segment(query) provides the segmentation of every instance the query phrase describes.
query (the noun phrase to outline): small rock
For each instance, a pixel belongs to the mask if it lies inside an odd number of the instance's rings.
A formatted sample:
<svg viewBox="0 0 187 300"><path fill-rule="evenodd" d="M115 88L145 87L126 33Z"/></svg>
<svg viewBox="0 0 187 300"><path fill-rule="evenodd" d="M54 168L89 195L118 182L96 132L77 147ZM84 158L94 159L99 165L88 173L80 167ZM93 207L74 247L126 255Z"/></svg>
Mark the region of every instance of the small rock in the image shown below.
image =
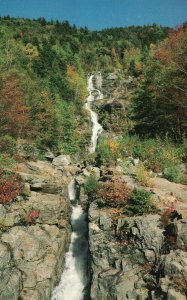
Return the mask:
<svg viewBox="0 0 187 300"><path fill-rule="evenodd" d="M155 260L155 254L153 250L145 250L145 257L148 261L149 262L154 262Z"/></svg>
<svg viewBox="0 0 187 300"><path fill-rule="evenodd" d="M133 163L135 166L139 164L140 161L139 158L137 159L133 159Z"/></svg>
<svg viewBox="0 0 187 300"><path fill-rule="evenodd" d="M44 156L48 161L52 162L55 157L54 155L50 150L49 148L48 150L44 155Z"/></svg>
<svg viewBox="0 0 187 300"><path fill-rule="evenodd" d="M101 216L100 217L100 221L99 219L100 225L101 227L102 225L103 230L106 231L110 230L111 228L111 219L106 215L108 214Z"/></svg>
<svg viewBox="0 0 187 300"><path fill-rule="evenodd" d="M139 235L139 231L137 227L132 227L131 229L132 235L137 236Z"/></svg>
<svg viewBox="0 0 187 300"><path fill-rule="evenodd" d="M30 184L26 182L24 185L22 193L23 196L25 196L29 197L31 193Z"/></svg>
<svg viewBox="0 0 187 300"><path fill-rule="evenodd" d="M91 174L87 169L83 169L83 174L85 177L89 177Z"/></svg>
<svg viewBox="0 0 187 300"><path fill-rule="evenodd" d="M40 182L35 182L31 183L30 187L31 191L41 191L42 189L42 182L38 181Z"/></svg>

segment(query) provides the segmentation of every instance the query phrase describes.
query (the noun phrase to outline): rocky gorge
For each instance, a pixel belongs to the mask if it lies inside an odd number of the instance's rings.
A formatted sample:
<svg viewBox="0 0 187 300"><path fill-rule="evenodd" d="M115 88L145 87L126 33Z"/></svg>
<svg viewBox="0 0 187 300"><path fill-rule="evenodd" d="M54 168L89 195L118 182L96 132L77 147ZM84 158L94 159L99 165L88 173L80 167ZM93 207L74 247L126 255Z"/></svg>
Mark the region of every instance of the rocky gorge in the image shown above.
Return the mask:
<svg viewBox="0 0 187 300"><path fill-rule="evenodd" d="M122 208L99 205L98 200L85 190L87 180L93 175L97 183L110 182L115 178L122 180L131 190L140 187L134 179L132 168L142 163L128 156L125 161L130 162L128 168L124 170L119 163L108 166L94 162L94 165L86 159L82 162L78 162L65 155L54 157L53 155L47 158L52 162L42 161L28 161L17 165L17 172L21 177L24 183L24 188L21 196L16 199L11 205L0 205L1 232L0 243L0 300L20 299L25 300L46 300L51 299L53 290L60 280L65 264L65 256L69 248L71 236L71 228L70 224L71 208L68 193L68 185L73 177L76 185L77 199L88 216L88 225L89 229L88 238L89 244L88 275L90 281L87 293L83 300L122 300L129 299L134 300L155 299L181 300L186 299L187 293L187 190L185 185L172 183L155 175L153 187L144 188L152 193L157 208L156 212L140 215L128 216ZM113 131L113 126L119 130L117 115L125 113L127 104L121 104L126 90L119 92L114 89L119 75L109 73L104 80L102 92L105 98L95 101L94 106L99 113L99 119L105 132ZM120 96L117 101L115 93L106 101L107 94L104 88L106 83L111 82L110 96L114 90ZM99 77L95 76L94 87L92 93L97 98L101 84ZM126 78L126 85L129 92L132 84L131 78ZM173 210L171 218L164 215L164 210ZM110 125L108 119L113 120Z"/></svg>

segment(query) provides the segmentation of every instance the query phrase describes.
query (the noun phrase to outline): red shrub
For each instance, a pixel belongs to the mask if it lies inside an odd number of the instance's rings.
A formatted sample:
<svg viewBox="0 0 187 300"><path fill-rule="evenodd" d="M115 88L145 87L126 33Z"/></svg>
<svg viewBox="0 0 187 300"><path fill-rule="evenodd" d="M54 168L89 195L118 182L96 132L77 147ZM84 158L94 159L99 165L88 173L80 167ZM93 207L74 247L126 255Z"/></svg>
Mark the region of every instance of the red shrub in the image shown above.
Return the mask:
<svg viewBox="0 0 187 300"><path fill-rule="evenodd" d="M17 196L21 194L23 186L19 177L19 176L13 173L7 173L5 170L1 169L0 170L0 204L5 204L10 202L17 197Z"/></svg>
<svg viewBox="0 0 187 300"><path fill-rule="evenodd" d="M34 211L30 211L28 215L28 223L31 224L35 222L35 221L39 216L40 212L37 210L32 210Z"/></svg>
<svg viewBox="0 0 187 300"><path fill-rule="evenodd" d="M126 206L128 201L131 190L129 187L127 187L126 183L120 179L114 179L111 181L109 181L101 184L100 188L96 191L96 196L98 199L98 203L103 206L118 207L122 207Z"/></svg>

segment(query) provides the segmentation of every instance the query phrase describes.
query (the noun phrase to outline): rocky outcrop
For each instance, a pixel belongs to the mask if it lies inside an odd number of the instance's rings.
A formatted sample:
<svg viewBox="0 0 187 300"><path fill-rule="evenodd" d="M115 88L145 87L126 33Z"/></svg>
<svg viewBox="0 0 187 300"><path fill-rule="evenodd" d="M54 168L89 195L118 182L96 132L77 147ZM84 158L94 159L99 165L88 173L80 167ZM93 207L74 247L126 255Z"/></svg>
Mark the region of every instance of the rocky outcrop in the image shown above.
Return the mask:
<svg viewBox="0 0 187 300"><path fill-rule="evenodd" d="M113 209L99 208L96 202L93 202L90 207L89 214L89 236L93 278L91 288L91 299L96 300L101 300L105 299L110 300L141 299L167 299L182 300L186 298L187 283L186 281L187 259L186 244L187 224L185 220L176 220L174 226L176 234L174 238L172 233L166 236L165 229L160 219L160 215L152 215L129 217L123 215L119 209ZM167 246L169 242L169 249Z"/></svg>
<svg viewBox="0 0 187 300"><path fill-rule="evenodd" d="M62 172L47 162L38 161L18 165L17 170L25 183L23 195L19 197L13 202L4 206L0 206L1 229L0 246L0 300L16 299L29 300L50 300L54 287L60 279L64 264L65 252L68 250L70 234L69 218L70 210L69 201L67 197L66 185L67 177L63 176Z"/></svg>
<svg viewBox="0 0 187 300"><path fill-rule="evenodd" d="M127 115L129 106L129 96L134 88L134 86L136 83L136 79L126 74L125 71L120 70L116 70L112 73L104 72L102 75L102 81L100 75L96 73L94 77L94 86L96 89L94 93L97 100L97 96L98 88L102 92L103 98L102 100L98 100L94 102L94 108L98 113L99 118L99 122L102 126L104 130L114 133L121 133L129 127Z"/></svg>

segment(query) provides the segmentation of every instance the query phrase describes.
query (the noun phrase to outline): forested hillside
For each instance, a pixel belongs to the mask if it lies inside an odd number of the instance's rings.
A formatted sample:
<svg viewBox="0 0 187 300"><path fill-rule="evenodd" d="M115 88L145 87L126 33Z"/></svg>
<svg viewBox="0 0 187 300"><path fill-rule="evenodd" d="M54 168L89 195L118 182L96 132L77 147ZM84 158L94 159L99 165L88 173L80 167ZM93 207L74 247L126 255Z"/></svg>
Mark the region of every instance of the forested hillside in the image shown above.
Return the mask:
<svg viewBox="0 0 187 300"><path fill-rule="evenodd" d="M187 240L187 88L187 23L173 29L155 25L105 29L101 31L92 31L87 28L79 28L66 22L46 21L43 17L36 20L5 17L0 19L0 259L0 299L45 300L54 299L109 299L163 299L186 300Z"/></svg>
<svg viewBox="0 0 187 300"><path fill-rule="evenodd" d="M0 145L1 153L15 154L16 143L25 143L32 148L36 146L40 153L48 148L60 153L76 153L88 145L89 141L88 119L83 105L87 96L86 79L88 72L92 71L111 72L121 70L122 74L132 76L135 86L130 100L131 106L129 117L133 123L132 131L142 135L154 136L159 135L168 135L181 142L186 133L186 68L187 35L185 25L175 30L156 25L140 27L133 26L126 28L115 28L98 31L91 31L86 28L77 28L66 22L53 21L47 22L43 17L37 20L21 19L15 19L8 17L0 18L0 107L1 118L0 123Z"/></svg>

